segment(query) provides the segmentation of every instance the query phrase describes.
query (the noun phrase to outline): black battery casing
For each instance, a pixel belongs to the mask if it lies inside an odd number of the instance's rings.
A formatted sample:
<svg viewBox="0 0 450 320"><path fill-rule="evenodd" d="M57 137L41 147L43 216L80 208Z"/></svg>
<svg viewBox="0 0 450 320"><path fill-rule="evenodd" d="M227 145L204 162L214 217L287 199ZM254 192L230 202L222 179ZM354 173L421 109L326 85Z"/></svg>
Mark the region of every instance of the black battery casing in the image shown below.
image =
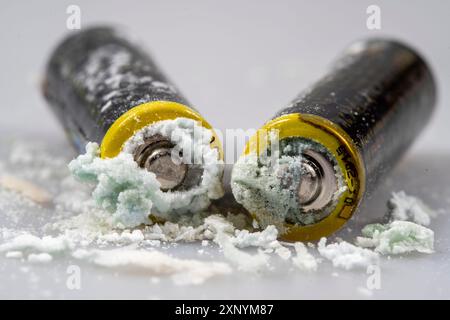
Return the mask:
<svg viewBox="0 0 450 320"><path fill-rule="evenodd" d="M43 92L50 105L64 127L71 141L78 151L82 152L86 143L91 140L100 144L104 136L113 123L122 115L134 107L152 101L168 101L180 103L193 109L180 92L162 72L150 56L135 43L115 29L108 27L94 27L70 35L55 49L48 63L43 84Z"/></svg>
<svg viewBox="0 0 450 320"><path fill-rule="evenodd" d="M425 126L430 118L435 105L436 95L436 85L430 69L422 58L412 49L396 41L377 39L373 39L354 43L335 63L330 72L292 101L289 106L279 111L274 118L287 114L296 113L317 115L333 122L346 132L361 154L365 168L366 191L373 190L379 181L398 161Z"/></svg>

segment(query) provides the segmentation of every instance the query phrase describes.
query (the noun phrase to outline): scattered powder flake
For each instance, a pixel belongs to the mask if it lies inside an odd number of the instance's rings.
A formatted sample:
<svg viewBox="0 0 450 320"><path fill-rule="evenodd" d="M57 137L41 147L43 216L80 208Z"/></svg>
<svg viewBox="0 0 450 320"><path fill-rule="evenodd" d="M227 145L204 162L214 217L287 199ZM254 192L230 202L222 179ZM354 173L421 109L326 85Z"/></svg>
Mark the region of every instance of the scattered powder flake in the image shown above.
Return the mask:
<svg viewBox="0 0 450 320"><path fill-rule="evenodd" d="M321 238L318 245L318 250L321 256L331 261L334 267L342 268L348 270L355 268L364 268L370 265L374 265L378 264L379 260L379 256L377 253L367 249L356 246L344 241L337 243L333 243L326 246L326 238Z"/></svg>
<svg viewBox="0 0 450 320"><path fill-rule="evenodd" d="M299 242L298 242L293 246L295 246L296 256L292 258L292 260L293 264L301 270L304 271L316 271L318 267L318 262L316 258L311 254L308 252L307 248L303 243Z"/></svg>
<svg viewBox="0 0 450 320"><path fill-rule="evenodd" d="M228 264L219 262L207 262L198 260L174 258L162 252L153 250L149 251L130 249L100 250L87 250L79 249L73 253L73 258L86 260L103 267L110 268L124 268L129 271L143 271L154 277L162 275L171 276L175 283L180 285L193 284L200 284L212 277L229 274L232 271Z"/></svg>
<svg viewBox="0 0 450 320"><path fill-rule="evenodd" d="M222 232L219 232L214 239L215 242L219 244L223 251L224 257L237 266L238 270L245 271L243 272L257 273L262 271L268 268L269 256L263 252L259 250L256 254L251 254L239 249L233 244L232 237Z"/></svg>
<svg viewBox="0 0 450 320"><path fill-rule="evenodd" d="M274 252L285 261L291 257L291 251L287 248L282 245L277 239L278 235L278 229L273 225L269 225L262 231L254 232L250 232L247 230L236 230L232 241L235 246L239 248L254 247L262 248L266 253Z"/></svg>
<svg viewBox="0 0 450 320"><path fill-rule="evenodd" d="M418 224L426 226L430 225L430 216L434 216L434 212L421 200L413 196L408 195L403 191L398 192L393 192L391 197L388 202L388 206L390 210L391 220L404 220L412 221Z"/></svg>
<svg viewBox="0 0 450 320"><path fill-rule="evenodd" d="M416 251L422 253L432 253L434 249L434 232L426 227L407 221L394 221L386 225L378 224L371 224L364 227L362 231L363 237L357 237L357 244L363 247L373 247L375 251L383 255L390 254L402 254Z"/></svg>
<svg viewBox="0 0 450 320"><path fill-rule="evenodd" d="M129 230L124 230L122 233L114 232L101 235L97 238L97 244L102 245L109 244L107 243L112 243L116 245L125 245L134 243L138 243L142 242L145 238L141 230L135 230L131 231Z"/></svg>
<svg viewBox="0 0 450 320"><path fill-rule="evenodd" d="M39 254L31 253L33 254L29 254L27 258L28 262L33 263L48 263L52 261L53 259L53 258L50 254L46 253L37 253Z"/></svg>
<svg viewBox="0 0 450 320"><path fill-rule="evenodd" d="M45 190L43 188L39 187L33 183L17 177L9 175L0 176L0 186L2 187L19 193L33 201L34 201L40 204L46 204L50 203L52 198L50 194Z"/></svg>
<svg viewBox="0 0 450 320"><path fill-rule="evenodd" d="M277 241L278 232L275 226L271 225L267 227L267 228L260 232L252 232L252 233L247 230L236 230L234 238L233 237L233 242L237 247L242 248L253 246L254 247L262 247L267 248L273 246Z"/></svg>

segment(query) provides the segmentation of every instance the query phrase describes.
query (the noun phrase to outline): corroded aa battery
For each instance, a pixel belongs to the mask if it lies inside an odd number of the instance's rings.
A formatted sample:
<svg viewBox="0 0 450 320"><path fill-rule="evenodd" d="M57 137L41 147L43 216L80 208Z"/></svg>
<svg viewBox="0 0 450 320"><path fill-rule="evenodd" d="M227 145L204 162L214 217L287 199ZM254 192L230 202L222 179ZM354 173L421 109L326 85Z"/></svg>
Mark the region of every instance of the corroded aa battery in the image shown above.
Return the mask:
<svg viewBox="0 0 450 320"><path fill-rule="evenodd" d="M260 131L266 132L277 131L280 156L299 157L300 176L295 176L292 166L276 172L282 188L289 188L294 205L283 207L283 218L282 237L287 240L312 240L329 235L338 229L350 219L364 196L377 185L381 177L392 168L429 120L435 104L436 89L432 74L424 61L415 51L396 41L374 39L355 43L347 49L328 74L292 101L288 107L279 111L273 119L264 125ZM253 186L233 171L233 193L260 221L272 221L268 216L274 215L270 204L254 205L249 197L264 201L261 190L252 190ZM269 139L262 138L260 132L247 143L244 156L254 153L259 154L267 149L270 143ZM285 184L286 176L290 177L289 183Z"/></svg>
<svg viewBox="0 0 450 320"><path fill-rule="evenodd" d="M116 30L108 27L95 27L75 33L67 38L56 48L49 61L43 86L44 95L64 127L71 141L81 153L87 142L92 141L99 143L102 157L107 158L118 155L125 143L140 129L159 121L183 117L195 120L213 133L211 148L217 148L221 157L222 152L220 144L213 129L182 95L162 72L149 55L136 44ZM138 149L142 153L134 155L137 162L151 171L158 170L168 172L159 172L162 183L162 188L171 189L177 186L183 179L186 174L186 166L176 166L169 161L167 155L172 143L160 137L152 137L143 147ZM160 160L156 165L147 160L152 157Z"/></svg>

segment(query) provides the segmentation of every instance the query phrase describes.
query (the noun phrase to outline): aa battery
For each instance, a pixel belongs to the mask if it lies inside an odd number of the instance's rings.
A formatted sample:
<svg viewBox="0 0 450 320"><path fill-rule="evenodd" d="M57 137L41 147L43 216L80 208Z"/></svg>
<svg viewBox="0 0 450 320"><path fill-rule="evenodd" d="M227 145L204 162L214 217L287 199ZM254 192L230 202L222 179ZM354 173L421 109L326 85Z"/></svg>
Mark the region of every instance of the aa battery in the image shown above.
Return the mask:
<svg viewBox="0 0 450 320"><path fill-rule="evenodd" d="M120 31L109 27L96 27L74 33L66 38L54 51L48 63L43 88L44 95L63 126L70 140L79 152L83 152L87 142L92 141L100 144L102 158L113 157L120 153L125 142L133 136L136 131L158 121L173 119L180 117L194 119L203 126L213 131L212 148L217 148L222 155L220 143L211 127L206 121L192 106L162 71L149 55L134 41ZM175 168L168 158L167 150L172 147L170 141L154 137L140 148L141 154L134 155L136 160L151 171L155 168L168 168L167 189L171 189L176 181L168 182L174 175L185 176L187 167ZM149 164L148 157L159 159L157 163Z"/></svg>
<svg viewBox="0 0 450 320"><path fill-rule="evenodd" d="M327 236L340 228L353 214L364 196L378 185L380 180L397 162L428 122L435 106L436 90L432 74L424 60L412 49L396 41L377 39L372 39L352 44L335 63L332 69L322 78L292 101L289 106L281 110L262 128L267 131L278 129L280 141L297 138L302 138L325 147L328 155L321 154L320 149L303 150L305 181L298 191L299 207L313 208L320 215L320 208L326 206L324 194L336 191L336 178L327 177L327 171L336 166L340 169L345 190L333 204L332 210L321 220L313 224L305 225L294 224L286 221L286 230L282 237L288 240L312 240ZM245 152L256 148L250 144ZM300 215L305 213L301 208L298 213Z"/></svg>

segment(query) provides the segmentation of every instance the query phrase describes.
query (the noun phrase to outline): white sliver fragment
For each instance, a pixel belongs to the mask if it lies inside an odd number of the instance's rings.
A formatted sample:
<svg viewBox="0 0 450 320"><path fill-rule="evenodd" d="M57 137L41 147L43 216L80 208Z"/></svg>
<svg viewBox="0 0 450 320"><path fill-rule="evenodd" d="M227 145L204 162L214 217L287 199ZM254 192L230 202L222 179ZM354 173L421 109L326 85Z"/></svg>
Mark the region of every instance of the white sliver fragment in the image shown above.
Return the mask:
<svg viewBox="0 0 450 320"><path fill-rule="evenodd" d="M370 265L377 265L379 262L379 256L377 253L367 249L356 246L344 241L338 243L326 244L326 238L321 238L318 245L318 250L321 256L331 261L334 267L344 268L342 269L348 270L356 268L364 268Z"/></svg>
<svg viewBox="0 0 450 320"><path fill-rule="evenodd" d="M409 220L421 225L428 226L430 223L430 216L433 216L435 213L421 200L413 196L407 195L403 190L398 192L393 192L391 197L388 202L388 206L390 210L391 220L400 220L404 221Z"/></svg>
<svg viewBox="0 0 450 320"><path fill-rule="evenodd" d="M145 238L141 230L135 230L131 231L129 230L125 230L120 233L114 232L101 235L97 238L97 244L101 245L105 245L109 243L117 245L124 245L143 242Z"/></svg>
<svg viewBox="0 0 450 320"><path fill-rule="evenodd" d="M112 105L112 101L110 100L106 102L102 107L100 112L102 113L109 109Z"/></svg>
<svg viewBox="0 0 450 320"><path fill-rule="evenodd" d="M356 243L363 247L373 247L375 251L383 255L390 254L402 254L416 251L422 253L432 253L434 250L434 232L426 227L407 221L394 221L386 225L378 224L371 224L364 227L362 231L363 237L358 237Z"/></svg>
<svg viewBox="0 0 450 320"><path fill-rule="evenodd" d="M51 194L42 188L30 182L11 175L4 175L0 177L0 186L6 189L8 189L19 193L33 201L40 204L46 204L50 203L52 198Z"/></svg>
<svg viewBox="0 0 450 320"><path fill-rule="evenodd" d="M303 243L299 242L298 242L294 244L296 253L296 256L292 258L292 261L294 265L295 266L301 270L310 272L311 271L316 271L318 267L318 261L313 255L308 252L307 248Z"/></svg>

